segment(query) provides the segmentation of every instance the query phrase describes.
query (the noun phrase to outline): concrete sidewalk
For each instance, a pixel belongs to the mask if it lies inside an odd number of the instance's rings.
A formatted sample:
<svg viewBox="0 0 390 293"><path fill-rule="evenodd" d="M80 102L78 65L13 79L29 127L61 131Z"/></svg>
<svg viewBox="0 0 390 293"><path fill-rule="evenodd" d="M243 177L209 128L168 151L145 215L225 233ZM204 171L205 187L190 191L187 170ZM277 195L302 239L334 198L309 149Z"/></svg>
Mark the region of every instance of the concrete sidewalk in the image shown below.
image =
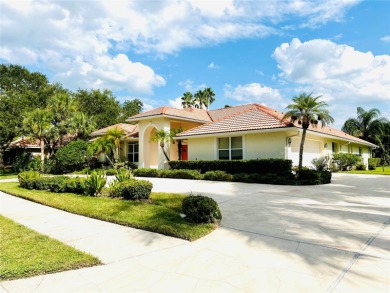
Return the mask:
<svg viewBox="0 0 390 293"><path fill-rule="evenodd" d="M222 226L209 235L192 243L177 239L82 217L26 201L0 193L0 213L24 225L99 257L106 265L13 281L1 282L1 288L10 292L200 292L389 292L390 258L390 188L389 177L335 174L332 184L319 186L281 186L150 178L154 185L154 191L189 192L211 196L218 201L223 215Z"/></svg>

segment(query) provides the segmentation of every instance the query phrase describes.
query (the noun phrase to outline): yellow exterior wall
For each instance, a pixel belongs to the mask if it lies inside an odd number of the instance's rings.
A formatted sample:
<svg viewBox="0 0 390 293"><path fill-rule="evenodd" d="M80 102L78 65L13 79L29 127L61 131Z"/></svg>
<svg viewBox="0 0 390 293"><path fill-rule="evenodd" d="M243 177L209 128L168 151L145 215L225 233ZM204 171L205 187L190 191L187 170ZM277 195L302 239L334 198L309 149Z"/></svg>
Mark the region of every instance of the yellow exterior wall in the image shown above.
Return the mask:
<svg viewBox="0 0 390 293"><path fill-rule="evenodd" d="M206 137L204 138L194 138L188 139L188 150L189 160L213 160L217 159L216 157L215 142L215 138L213 137Z"/></svg>
<svg viewBox="0 0 390 293"><path fill-rule="evenodd" d="M285 133L281 132L277 133L270 133L248 134L244 135L244 159L272 158L285 159L286 147L286 138Z"/></svg>

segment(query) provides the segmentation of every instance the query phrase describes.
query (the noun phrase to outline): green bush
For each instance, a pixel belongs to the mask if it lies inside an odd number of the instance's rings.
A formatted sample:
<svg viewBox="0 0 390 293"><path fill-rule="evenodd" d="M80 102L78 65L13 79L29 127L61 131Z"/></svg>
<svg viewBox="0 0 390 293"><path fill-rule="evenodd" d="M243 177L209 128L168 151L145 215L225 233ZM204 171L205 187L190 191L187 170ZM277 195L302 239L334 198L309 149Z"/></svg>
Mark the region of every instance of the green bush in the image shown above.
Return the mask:
<svg viewBox="0 0 390 293"><path fill-rule="evenodd" d="M31 177L27 179L19 180L21 187L28 189L45 190L49 190L49 191L58 193L63 192L68 192L81 194L84 193L85 187L85 178L75 178L64 176L47 177L43 177L39 176L40 177Z"/></svg>
<svg viewBox="0 0 390 293"><path fill-rule="evenodd" d="M360 163L356 165L356 170L366 170L366 165L364 163Z"/></svg>
<svg viewBox="0 0 390 293"><path fill-rule="evenodd" d="M223 171L218 171L207 171L203 176L203 180L220 181L231 181L233 180L233 176Z"/></svg>
<svg viewBox="0 0 390 293"><path fill-rule="evenodd" d="M150 168L143 168L134 170L133 171L134 176L143 177L159 177L159 170Z"/></svg>
<svg viewBox="0 0 390 293"><path fill-rule="evenodd" d="M344 171L349 170L353 169L351 168L362 162L362 158L358 155L357 154L343 153L336 153L338 154L333 154L333 156L332 161L337 164L339 170L343 170Z"/></svg>
<svg viewBox="0 0 390 293"><path fill-rule="evenodd" d="M88 143L82 140L77 140L71 142L58 150L55 154L53 159L55 162L55 168L53 168L52 172L58 174L69 173L74 171L83 169L87 165L88 157Z"/></svg>
<svg viewBox="0 0 390 293"><path fill-rule="evenodd" d="M195 180L203 178L199 171L195 170L178 169L176 170L159 170L158 177L163 178L167 178L186 179L191 179Z"/></svg>
<svg viewBox="0 0 390 293"><path fill-rule="evenodd" d="M258 173L262 174L271 173L282 175L291 173L292 169L292 160L276 159L259 159L257 160L236 160L226 161L222 160L204 161L203 160L197 161L170 161L169 164L170 168L174 170L177 169L182 169L199 170L202 174L209 171L224 171L229 174L248 173Z"/></svg>
<svg viewBox="0 0 390 293"><path fill-rule="evenodd" d="M85 193L88 195L92 196L96 196L101 195L102 190L104 187L106 183L107 178L105 174L100 174L96 172L92 172L87 178L85 181Z"/></svg>
<svg viewBox="0 0 390 293"><path fill-rule="evenodd" d="M233 181L237 182L252 183L270 184L283 185L294 185L296 184L294 176L291 174L283 176L278 176L280 175L270 173L266 174L252 173L254 174L239 173L241 174L237 174L233 175Z"/></svg>
<svg viewBox="0 0 390 293"><path fill-rule="evenodd" d="M378 166L378 162L377 158L369 158L368 161L368 169L371 170L376 170L377 164ZM380 163L380 159L379 157L379 161Z"/></svg>
<svg viewBox="0 0 390 293"><path fill-rule="evenodd" d="M198 223L214 223L221 220L222 216L219 208L217 203L211 198L200 195L195 196L190 196L185 198L182 203L182 212L186 215L186 219L191 222Z"/></svg>
<svg viewBox="0 0 390 293"><path fill-rule="evenodd" d="M132 179L123 182L115 183L110 183L109 193L111 197L120 197L127 200L146 200L150 198L151 191L153 186L150 181L142 180Z"/></svg>
<svg viewBox="0 0 390 293"><path fill-rule="evenodd" d="M25 171L18 174L18 180L21 187L25 188L24 185L28 183L26 182L31 179L39 178L40 177L40 173L38 171L28 170L30 171Z"/></svg>
<svg viewBox="0 0 390 293"><path fill-rule="evenodd" d="M328 160L324 157L319 157L321 158L316 158L311 161L314 166L317 172L318 171L322 171L327 170L328 166Z"/></svg>
<svg viewBox="0 0 390 293"><path fill-rule="evenodd" d="M306 170L301 170L303 171L299 172L298 177L297 184L302 185L313 185L326 184L331 182L331 179L332 173L328 171L324 171Z"/></svg>

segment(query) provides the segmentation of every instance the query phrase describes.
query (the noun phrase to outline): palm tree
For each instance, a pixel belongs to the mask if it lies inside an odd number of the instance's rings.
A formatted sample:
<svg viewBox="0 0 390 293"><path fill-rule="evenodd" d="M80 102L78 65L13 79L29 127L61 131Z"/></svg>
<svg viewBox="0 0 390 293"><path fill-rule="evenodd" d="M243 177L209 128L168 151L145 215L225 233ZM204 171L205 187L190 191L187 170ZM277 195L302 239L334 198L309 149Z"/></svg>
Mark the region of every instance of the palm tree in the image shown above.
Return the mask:
<svg viewBox="0 0 390 293"><path fill-rule="evenodd" d="M298 168L299 172L302 170L302 166L303 152L306 135L306 132L310 125L316 126L318 124L318 120L322 121L322 126L334 122L333 118L325 108L329 105L322 101L318 101L321 96L313 97L311 92L308 96L306 93L303 93L298 96L295 96L292 100L294 102L286 107L288 110L284 115L283 119L289 118L293 123L297 121L299 125L301 125L303 130L302 135L300 146L299 155L299 164Z"/></svg>
<svg viewBox="0 0 390 293"><path fill-rule="evenodd" d="M361 139L373 142L375 141L375 137L380 131L381 125L384 119L378 119L380 115L379 109L373 108L367 111L360 107L357 107L357 118L349 118L344 124L342 128L343 131L351 135L361 138Z"/></svg>
<svg viewBox="0 0 390 293"><path fill-rule="evenodd" d="M182 102L183 109L184 108L188 108L194 106L194 98L192 93L187 91L188 92L185 92L181 98Z"/></svg>
<svg viewBox="0 0 390 293"><path fill-rule="evenodd" d="M164 155L168 162L169 161L170 161L169 157L166 152L165 147L165 143L169 142L170 141L172 137L172 133L164 130L165 129L160 129L159 131L158 129L152 137L151 140L155 142L159 142L160 146L162 149Z"/></svg>
<svg viewBox="0 0 390 293"><path fill-rule="evenodd" d="M107 139L112 141L114 146L115 146L114 159L117 160L119 159L119 155L120 139L124 136L125 132L124 130L118 127L114 127L116 128L109 129L103 137Z"/></svg>
<svg viewBox="0 0 390 293"><path fill-rule="evenodd" d="M112 164L111 160L110 160L108 155L112 153L115 148L115 146L112 140L108 139L107 138L107 137L102 136L97 139L91 144L89 146L88 151L89 151L91 155L95 155L98 156L101 154L106 154L106 157L109 161Z"/></svg>
<svg viewBox="0 0 390 293"><path fill-rule="evenodd" d="M24 128L26 132L26 134L35 139L39 139L40 143L41 155L41 166L43 167L45 156L44 157L45 140L44 140L49 131L52 126L51 124L53 117L52 113L47 110L36 109L28 114L26 118L23 121Z"/></svg>
<svg viewBox="0 0 390 293"><path fill-rule="evenodd" d="M68 126L69 128L69 132L75 135L77 139L78 138L86 138L90 133L96 129L96 125L95 121L91 118L86 116L84 113L80 112L75 112L69 120Z"/></svg>
<svg viewBox="0 0 390 293"><path fill-rule="evenodd" d="M206 87L203 91L203 100L202 102L206 109L208 109L211 104L215 101L215 94L213 90L209 87Z"/></svg>
<svg viewBox="0 0 390 293"><path fill-rule="evenodd" d="M194 98L195 108L203 109L203 92L202 90L198 90L194 95Z"/></svg>

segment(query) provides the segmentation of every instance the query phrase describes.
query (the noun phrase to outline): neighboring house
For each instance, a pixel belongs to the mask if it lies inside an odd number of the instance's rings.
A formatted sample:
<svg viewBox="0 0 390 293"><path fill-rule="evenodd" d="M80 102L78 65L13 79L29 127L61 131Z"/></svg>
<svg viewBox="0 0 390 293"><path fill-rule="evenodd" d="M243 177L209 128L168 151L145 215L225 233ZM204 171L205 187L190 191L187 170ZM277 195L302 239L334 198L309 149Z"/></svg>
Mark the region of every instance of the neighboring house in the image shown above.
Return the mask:
<svg viewBox="0 0 390 293"><path fill-rule="evenodd" d="M17 156L21 155L25 153L29 154L31 157L40 156L41 152L39 139L33 139L26 137L21 137L10 143L4 154L4 161L6 165L10 165L14 163ZM47 147L45 147L45 156L48 156L49 152L49 151Z"/></svg>
<svg viewBox="0 0 390 293"><path fill-rule="evenodd" d="M139 154L138 133L138 125L134 125L125 123L121 123L113 125L94 131L89 135L93 138L89 141L91 142L106 134L108 130L116 128L122 129L126 133L121 139L119 153L119 155L122 160L126 160L138 164L139 159L138 152ZM98 159L101 161L105 161L106 159L105 154L101 154Z"/></svg>
<svg viewBox="0 0 390 293"><path fill-rule="evenodd" d="M178 146L181 145L182 160L223 160L268 158L291 159L294 165L298 165L299 149L302 132L300 125L281 120L283 113L259 104L249 104L214 110L207 110L191 108L179 109L168 107L162 107L138 114L127 119L130 122L138 122L138 126L125 124L120 127L133 127L123 141L121 148L122 157L128 156L138 160L139 167L157 168L162 169L168 167L166 159L158 143L151 140L156 130L164 129L166 131L181 129L185 131L177 135L172 142L166 142L166 150L171 160L177 160L179 156ZM310 166L312 159L322 157L330 159L333 153L344 152L352 153L361 155L366 165L375 145L347 134L339 130L326 126L322 128L320 122L317 127L312 127L308 129L304 148L303 165ZM137 155L133 154L135 147L130 147L130 144L135 145L138 140ZM107 128L93 132L102 135ZM176 142L181 139L181 144Z"/></svg>

